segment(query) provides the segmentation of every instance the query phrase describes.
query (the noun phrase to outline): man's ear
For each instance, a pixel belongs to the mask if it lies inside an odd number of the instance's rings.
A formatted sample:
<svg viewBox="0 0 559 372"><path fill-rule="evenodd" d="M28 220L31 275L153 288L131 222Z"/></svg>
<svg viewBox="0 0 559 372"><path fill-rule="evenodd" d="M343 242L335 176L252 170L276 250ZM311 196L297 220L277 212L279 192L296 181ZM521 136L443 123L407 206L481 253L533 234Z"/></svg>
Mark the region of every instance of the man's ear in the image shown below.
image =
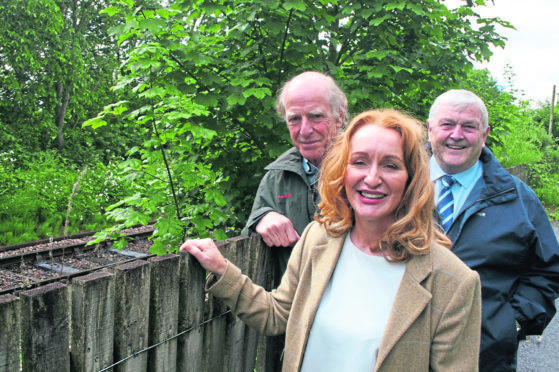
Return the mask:
<svg viewBox="0 0 559 372"><path fill-rule="evenodd" d="M430 136L431 129L430 125L429 120L426 121L427 129L428 139L429 143L431 141Z"/></svg>
<svg viewBox="0 0 559 372"><path fill-rule="evenodd" d="M483 136L483 147L485 147L487 138L491 128L492 127L488 126Z"/></svg>
<svg viewBox="0 0 559 372"><path fill-rule="evenodd" d="M340 130L342 127L345 120L345 113L343 113L338 117L338 121L336 125L337 130Z"/></svg>
<svg viewBox="0 0 559 372"><path fill-rule="evenodd" d="M347 105L344 105L343 110L341 110L341 111L338 118L338 122L336 125L337 130L339 131L343 126L347 113Z"/></svg>

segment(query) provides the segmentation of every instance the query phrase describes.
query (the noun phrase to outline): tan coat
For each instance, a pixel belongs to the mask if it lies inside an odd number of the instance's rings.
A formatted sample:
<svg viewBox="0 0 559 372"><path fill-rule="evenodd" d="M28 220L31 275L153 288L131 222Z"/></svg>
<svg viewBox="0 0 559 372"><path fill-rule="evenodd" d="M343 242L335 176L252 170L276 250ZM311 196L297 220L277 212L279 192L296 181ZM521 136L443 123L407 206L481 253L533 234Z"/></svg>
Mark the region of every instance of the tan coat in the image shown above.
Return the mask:
<svg viewBox="0 0 559 372"><path fill-rule="evenodd" d="M445 248L433 244L429 254L414 257L407 263L379 349L375 371L477 371L480 333L481 295L479 276ZM250 326L267 335L287 334L283 358L283 371L300 371L312 323L324 291L331 277L343 246L345 235L335 238L329 237L322 225L313 222L307 228L291 254L287 270L278 289L269 293L255 285L233 265L229 263L226 272L219 281L209 276L207 288L212 295L222 298L232 311Z"/></svg>

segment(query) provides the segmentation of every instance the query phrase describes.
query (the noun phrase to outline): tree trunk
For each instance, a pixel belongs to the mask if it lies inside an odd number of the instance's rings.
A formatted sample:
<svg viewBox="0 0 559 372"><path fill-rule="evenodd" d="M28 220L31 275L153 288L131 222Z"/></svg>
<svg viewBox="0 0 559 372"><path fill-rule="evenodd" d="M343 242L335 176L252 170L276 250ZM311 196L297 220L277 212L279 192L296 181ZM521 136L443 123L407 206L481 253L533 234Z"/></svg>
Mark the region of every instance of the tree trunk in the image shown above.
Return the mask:
<svg viewBox="0 0 559 372"><path fill-rule="evenodd" d="M57 133L57 137L58 147L59 151L62 151L64 147L64 128L65 122L64 120L67 108L69 102L70 94L68 90L64 89L64 84L61 82L57 82L57 103L55 115L55 124L58 130Z"/></svg>

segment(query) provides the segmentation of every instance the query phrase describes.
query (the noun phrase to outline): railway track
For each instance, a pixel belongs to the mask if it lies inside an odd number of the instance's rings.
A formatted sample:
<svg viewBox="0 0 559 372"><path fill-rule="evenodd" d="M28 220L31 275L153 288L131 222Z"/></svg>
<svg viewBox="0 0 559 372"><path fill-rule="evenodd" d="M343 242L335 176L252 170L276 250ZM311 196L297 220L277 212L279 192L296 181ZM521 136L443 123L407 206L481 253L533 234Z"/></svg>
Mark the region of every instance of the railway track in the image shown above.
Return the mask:
<svg viewBox="0 0 559 372"><path fill-rule="evenodd" d="M120 264L139 259L146 259L155 255L148 252L151 242L147 239L153 232L153 227L149 226L131 228L121 232L130 240L128 246L121 250L113 249L110 241L87 246L88 242L93 239L94 232L73 235L66 238L38 241L10 246L0 247L0 294L15 293L59 281L66 281L72 278Z"/></svg>

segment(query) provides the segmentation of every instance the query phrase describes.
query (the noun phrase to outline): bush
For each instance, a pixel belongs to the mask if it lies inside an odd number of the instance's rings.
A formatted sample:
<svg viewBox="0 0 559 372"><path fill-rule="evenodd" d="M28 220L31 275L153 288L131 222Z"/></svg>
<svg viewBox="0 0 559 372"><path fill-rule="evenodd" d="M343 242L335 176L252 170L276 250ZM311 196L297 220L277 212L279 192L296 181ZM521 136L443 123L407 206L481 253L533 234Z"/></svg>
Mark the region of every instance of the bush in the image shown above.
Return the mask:
<svg viewBox="0 0 559 372"><path fill-rule="evenodd" d="M106 165L99 163L78 169L74 166L66 164L65 160L53 152L44 152L28 158L20 157L12 153L0 153L0 179L1 183L0 194L0 245L14 244L22 242L70 234L88 230L98 230L106 227L108 223L105 214L105 209L110 205L134 192L134 187L122 179L115 164Z"/></svg>
<svg viewBox="0 0 559 372"><path fill-rule="evenodd" d="M510 123L510 132L502 138L502 152L497 152L496 155L504 167L510 167L521 164L527 165L529 171L529 178L528 182L546 208L551 219L559 219L559 175L559 147L537 119L541 109L533 110L524 105L517 115Z"/></svg>

